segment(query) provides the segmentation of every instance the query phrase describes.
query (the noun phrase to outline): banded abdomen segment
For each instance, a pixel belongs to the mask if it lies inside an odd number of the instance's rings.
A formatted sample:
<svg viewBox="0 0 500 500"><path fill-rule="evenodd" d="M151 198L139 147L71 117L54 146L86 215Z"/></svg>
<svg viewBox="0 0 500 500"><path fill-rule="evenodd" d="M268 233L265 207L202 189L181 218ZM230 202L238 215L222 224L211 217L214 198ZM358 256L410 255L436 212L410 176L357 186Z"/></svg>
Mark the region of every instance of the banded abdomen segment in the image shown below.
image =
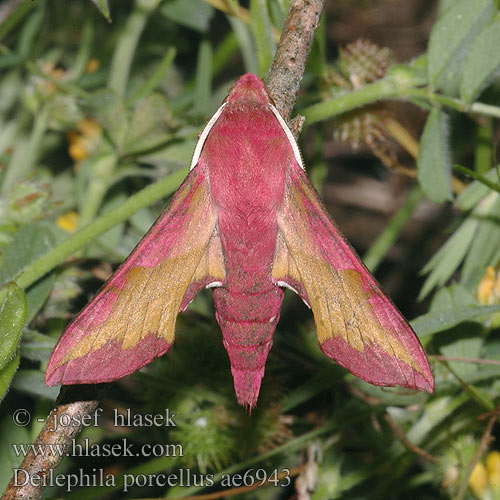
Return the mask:
<svg viewBox="0 0 500 500"><path fill-rule="evenodd" d="M266 359L272 346L272 339L279 317L280 310L283 299L283 291L270 283L270 288L259 291L241 291L237 292L225 287L214 289L214 300L216 312L216 318L222 331L225 347L229 355L236 394L239 403L251 407L255 406L264 372Z"/></svg>

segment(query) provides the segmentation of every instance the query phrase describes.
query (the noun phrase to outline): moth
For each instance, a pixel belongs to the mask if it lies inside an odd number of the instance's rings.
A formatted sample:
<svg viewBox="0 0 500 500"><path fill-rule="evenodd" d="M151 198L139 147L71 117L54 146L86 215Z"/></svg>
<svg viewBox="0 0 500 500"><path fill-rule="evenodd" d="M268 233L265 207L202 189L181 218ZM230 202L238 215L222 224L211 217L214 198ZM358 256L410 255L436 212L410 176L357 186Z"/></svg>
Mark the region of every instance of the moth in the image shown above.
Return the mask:
<svg viewBox="0 0 500 500"><path fill-rule="evenodd" d="M239 79L201 134L193 155L190 173L147 234L96 296L69 325L54 349L46 373L46 385L108 382L129 374L167 352L173 343L176 318L203 288L212 288L216 317L230 361L238 403L253 408L256 404L267 358L278 321L285 287L297 293L312 310L322 351L361 379L376 385L399 386L432 392L434 381L426 356L414 332L372 277L330 218L306 175L298 146L288 126L273 104L262 81L254 74L246 74Z"/></svg>

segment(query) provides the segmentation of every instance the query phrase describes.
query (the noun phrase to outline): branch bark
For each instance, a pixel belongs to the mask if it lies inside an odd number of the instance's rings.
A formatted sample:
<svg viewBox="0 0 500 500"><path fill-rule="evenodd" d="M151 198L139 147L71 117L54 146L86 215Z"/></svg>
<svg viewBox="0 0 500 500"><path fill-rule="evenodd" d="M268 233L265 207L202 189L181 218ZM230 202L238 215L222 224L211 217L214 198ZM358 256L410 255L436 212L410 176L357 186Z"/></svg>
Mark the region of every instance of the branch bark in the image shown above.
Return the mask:
<svg viewBox="0 0 500 500"><path fill-rule="evenodd" d="M32 448L18 468L20 486L15 485L15 474L12 478L0 500L34 500L40 497L45 487L43 480L37 481L29 481L24 484L26 478L47 478L51 469L55 469L64 456L73 441L82 429L82 425L61 425L61 423L82 421L83 416L92 414L96 409L105 384L94 385L67 386L62 387L54 409L50 413L34 444L36 450L41 449L44 453L35 454Z"/></svg>
<svg viewBox="0 0 500 500"><path fill-rule="evenodd" d="M307 58L311 49L314 36L326 0L291 0L289 12L284 25L281 36L269 74L267 82L267 88L278 110L285 120L288 121L298 95L300 85L304 72Z"/></svg>

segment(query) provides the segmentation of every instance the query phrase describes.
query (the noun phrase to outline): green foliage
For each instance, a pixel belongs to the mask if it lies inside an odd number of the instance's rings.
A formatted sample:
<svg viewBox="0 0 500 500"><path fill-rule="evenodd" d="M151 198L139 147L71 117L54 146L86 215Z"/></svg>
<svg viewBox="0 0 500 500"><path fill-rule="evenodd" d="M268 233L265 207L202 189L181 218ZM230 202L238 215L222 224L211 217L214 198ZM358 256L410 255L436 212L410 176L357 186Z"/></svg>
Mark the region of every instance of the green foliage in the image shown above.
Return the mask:
<svg viewBox="0 0 500 500"><path fill-rule="evenodd" d="M434 87L442 90L449 95L456 95L463 72L463 67L470 49L471 43L483 27L493 20L495 13L495 8L493 0L479 0L473 3L466 0L458 0L438 18L430 37L428 51L428 71L429 83Z"/></svg>
<svg viewBox="0 0 500 500"><path fill-rule="evenodd" d="M0 307L0 337L1 341L0 354L0 370L6 367L16 351L18 342L26 319L27 311L27 304L26 297L23 290L18 287L13 281L4 286L0 291L2 298L2 303Z"/></svg>
<svg viewBox="0 0 500 500"><path fill-rule="evenodd" d="M240 498L291 498L300 489L303 499L364 498L473 498L486 498L494 486L466 488L475 462L493 463L480 457L485 421L478 417L497 408L500 401L500 195L500 170L494 164L500 86L497 78L500 65L498 3L491 0L441 0L426 52L409 63L396 64L390 51L365 41L331 48L327 16L316 33L296 110L306 117L305 162L318 189L328 178L324 147L330 119L336 118L340 137L358 146L363 143L388 167L398 166L388 145L394 138L416 158L412 176L418 179L365 257L368 267L377 270L426 197L439 205L452 205L448 232L437 236L436 250L424 267L420 297L432 297L411 322L430 356L437 386L433 395L369 386L329 360L319 351L309 310L287 294L258 404L251 414L236 403L228 359L220 338L209 293L202 293L178 319L176 344L167 355L141 372L118 382L101 403L105 411L99 426L85 427L78 443L116 444L125 439L134 446L172 444L183 451L174 455L66 457L58 471L110 470L117 484L71 491L49 489L45 498L132 498L148 496L179 498L196 494L205 488L194 482L166 485L154 481L164 475L186 472L212 478L215 489L228 488L227 477L290 472L291 486L283 479L246 493L239 489ZM137 0L133 2L26 0L13 3L0 26L0 331L0 463L0 488L9 482L11 469L21 462L12 445L32 442L59 390L44 386L44 369L53 348L64 327L140 240L185 175L199 132L238 75L249 70L266 77L289 4L286 0L224 1L186 0ZM417 151L389 123L384 100L400 100L428 112ZM120 427L113 425L113 410L129 408L133 414L163 415L168 407L176 426ZM13 415L18 408L28 408L33 420L26 427L14 424ZM126 476L150 481L124 490Z"/></svg>
<svg viewBox="0 0 500 500"><path fill-rule="evenodd" d="M441 109L434 107L429 114L427 121L422 134L420 145L421 150L418 159L418 178L421 186L425 194L432 200L438 203L444 202L452 199L452 192L450 180L451 168L451 162L448 141L449 128L447 122L448 117Z"/></svg>

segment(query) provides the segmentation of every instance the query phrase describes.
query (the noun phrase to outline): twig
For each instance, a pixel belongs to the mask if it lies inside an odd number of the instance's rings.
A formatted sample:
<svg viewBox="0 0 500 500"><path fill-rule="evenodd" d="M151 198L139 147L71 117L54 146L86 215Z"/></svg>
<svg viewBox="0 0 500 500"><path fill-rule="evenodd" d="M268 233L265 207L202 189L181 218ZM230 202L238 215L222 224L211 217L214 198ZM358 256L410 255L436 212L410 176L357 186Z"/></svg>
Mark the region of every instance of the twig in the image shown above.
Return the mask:
<svg viewBox="0 0 500 500"><path fill-rule="evenodd" d="M355 397L359 399L365 403L371 406L379 406L383 404L383 399L375 397L366 393L360 389L352 385L345 385L346 390L352 394Z"/></svg>
<svg viewBox="0 0 500 500"><path fill-rule="evenodd" d="M461 482L459 490L456 497L457 500L462 500L466 494L469 478L475 466L480 461L481 457L487 450L491 441L494 439L491 435L492 430L495 423L499 417L499 412L498 410L489 414L490 417L487 425L483 433L481 440L475 453L468 465L464 476Z"/></svg>
<svg viewBox="0 0 500 500"><path fill-rule="evenodd" d="M437 458L421 448L416 445L409 440L404 432L398 424L390 415L386 414L384 418L391 428L396 437L412 452L419 455L427 461L436 464L439 462Z"/></svg>
<svg viewBox="0 0 500 500"><path fill-rule="evenodd" d="M500 365L500 360L494 360L478 358L473 358L453 356L434 355L433 357L441 361L456 361L468 363L481 364Z"/></svg>
<svg viewBox="0 0 500 500"><path fill-rule="evenodd" d="M385 413L384 418L391 428L396 437L412 452L419 455L427 461L433 463L438 463L438 459L413 443L409 440L399 425L390 415ZM383 404L383 400L372 396L365 393L359 389L353 386L347 386L347 390L353 395L367 404L371 406L379 406Z"/></svg>
<svg viewBox="0 0 500 500"><path fill-rule="evenodd" d="M491 181L486 177L459 164L453 164L453 168L459 172L468 176L482 183L487 186L491 189L497 192L500 192L500 185Z"/></svg>
<svg viewBox="0 0 500 500"><path fill-rule="evenodd" d="M283 28L280 40L269 74L267 82L267 87L279 112L287 122L296 101L306 62L324 5L325 0L291 0L289 12Z"/></svg>
<svg viewBox="0 0 500 500"><path fill-rule="evenodd" d="M0 500L33 500L40 497L45 486L43 481L28 481L24 483L23 479L36 476L44 477L48 476L50 470L55 468L65 455L72 442L81 430L82 425L61 425L61 423L68 422L74 423L81 422L84 415L89 415L94 412L97 407L100 394L103 390L104 385L81 385L62 387L56 405L49 415L33 446L28 453L18 469L22 469L21 476L21 486L15 486L13 477Z"/></svg>
<svg viewBox="0 0 500 500"><path fill-rule="evenodd" d="M251 486L247 486L237 487L225 490L207 494L197 495L186 497L182 500L214 500L224 498L233 495L240 495L256 489L260 487L264 487L272 483L274 484L281 479L295 476L301 473L306 468L307 464L304 464L288 470L290 471L279 473L276 478L268 479L262 484L257 482Z"/></svg>

